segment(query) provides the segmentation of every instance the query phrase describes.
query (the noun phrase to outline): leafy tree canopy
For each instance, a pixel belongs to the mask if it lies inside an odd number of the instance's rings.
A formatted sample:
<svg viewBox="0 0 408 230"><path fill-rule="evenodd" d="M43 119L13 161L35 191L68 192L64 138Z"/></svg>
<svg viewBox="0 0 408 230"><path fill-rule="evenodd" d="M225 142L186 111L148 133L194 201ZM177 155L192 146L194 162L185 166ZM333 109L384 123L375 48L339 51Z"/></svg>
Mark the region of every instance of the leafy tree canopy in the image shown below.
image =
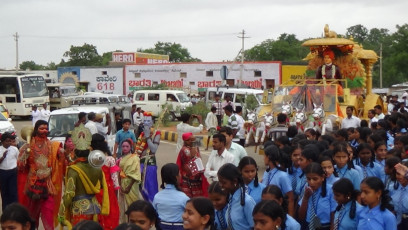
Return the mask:
<svg viewBox="0 0 408 230"><path fill-rule="evenodd" d="M102 57L98 54L96 46L85 43L83 46L71 46L70 50L65 52L63 56L64 57L68 58L68 60L65 64L68 66L100 66L102 63Z"/></svg>
<svg viewBox="0 0 408 230"><path fill-rule="evenodd" d="M162 42L158 41L154 46L153 48L143 49L139 49L138 51L146 53L151 53L158 54L169 55L169 61L172 62L200 62L201 60L197 58L193 58L187 48L183 47L181 44L168 42Z"/></svg>

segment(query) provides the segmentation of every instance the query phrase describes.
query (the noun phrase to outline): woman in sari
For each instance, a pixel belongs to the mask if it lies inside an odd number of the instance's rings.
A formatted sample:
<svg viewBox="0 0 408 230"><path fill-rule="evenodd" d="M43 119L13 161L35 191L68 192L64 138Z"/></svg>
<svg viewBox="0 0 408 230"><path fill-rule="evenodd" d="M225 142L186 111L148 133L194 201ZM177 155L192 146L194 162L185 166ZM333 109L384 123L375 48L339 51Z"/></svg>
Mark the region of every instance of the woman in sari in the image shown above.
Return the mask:
<svg viewBox="0 0 408 230"><path fill-rule="evenodd" d="M120 171L120 175L119 180L120 188L119 195L120 223L124 223L127 222L126 210L127 210L130 204L140 199L139 186L141 179L140 159L137 154L132 152L132 148L133 144L131 140L126 140L122 142L122 157L119 162Z"/></svg>

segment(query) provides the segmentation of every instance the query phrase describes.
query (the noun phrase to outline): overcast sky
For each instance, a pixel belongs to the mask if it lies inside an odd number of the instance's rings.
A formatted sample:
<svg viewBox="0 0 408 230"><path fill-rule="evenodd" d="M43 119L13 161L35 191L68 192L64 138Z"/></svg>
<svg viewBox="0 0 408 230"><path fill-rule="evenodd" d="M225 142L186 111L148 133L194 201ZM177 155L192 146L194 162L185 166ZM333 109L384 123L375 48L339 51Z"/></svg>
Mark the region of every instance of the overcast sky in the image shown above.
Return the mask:
<svg viewBox="0 0 408 230"><path fill-rule="evenodd" d="M14 69L16 61L16 44L13 36L17 31L19 35L19 62L32 61L44 65L51 62L59 63L65 51L69 50L71 45L81 46L85 43L95 45L100 55L106 52L117 50L133 52L140 48L151 48L158 41L180 43L189 50L192 56L210 62L234 59L241 47L241 40L237 37L244 28L250 38L245 40L245 50L267 39L275 39L282 33L295 34L298 39L321 37L325 23L329 25L331 30L344 35L347 28L354 25L361 24L368 28L387 28L392 32L396 32L396 25L408 24L408 0L390 0L386 1L372 0L342 0L336 1L306 0L261 0L257 1L229 0L144 0L1 0L0 6L0 68Z"/></svg>

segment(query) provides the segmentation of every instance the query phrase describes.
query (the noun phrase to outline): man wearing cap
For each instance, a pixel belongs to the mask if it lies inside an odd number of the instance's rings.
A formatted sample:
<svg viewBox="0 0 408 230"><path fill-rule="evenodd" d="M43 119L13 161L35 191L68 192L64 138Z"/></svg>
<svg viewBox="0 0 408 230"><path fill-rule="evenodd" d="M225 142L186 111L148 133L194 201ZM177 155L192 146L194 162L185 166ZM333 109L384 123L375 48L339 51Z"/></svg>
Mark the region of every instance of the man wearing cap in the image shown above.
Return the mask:
<svg viewBox="0 0 408 230"><path fill-rule="evenodd" d="M85 125L85 128L88 128L90 131L92 135L99 132L98 131L95 121L96 119L96 114L94 112L90 112L88 115L88 121Z"/></svg>
<svg viewBox="0 0 408 230"><path fill-rule="evenodd" d="M111 131L111 121L110 116L107 112L106 116L106 120L104 125L103 122L103 115L99 113L98 112L95 116L95 124L97 128L98 133L105 137L106 142L107 140L108 133L109 135Z"/></svg>
<svg viewBox="0 0 408 230"><path fill-rule="evenodd" d="M334 52L331 50L328 49L323 52L324 63L325 64L319 67L318 68L316 74L316 79L341 79L341 75L340 70L337 66L332 63L335 57Z"/></svg>
<svg viewBox="0 0 408 230"><path fill-rule="evenodd" d="M5 209L7 205L18 201L17 194L17 162L19 151L13 144L15 140L16 136L8 132L1 134L1 140L2 146L0 146L0 182L2 202L2 210L6 210Z"/></svg>
<svg viewBox="0 0 408 230"><path fill-rule="evenodd" d="M36 122L41 119L41 115L40 110L39 112L36 105L34 105L32 107L32 111L31 113L32 117L32 122L34 128Z"/></svg>
<svg viewBox="0 0 408 230"><path fill-rule="evenodd" d="M199 196L207 196L207 191L208 183L206 179L203 175L203 171L200 171L197 166L197 162L200 167L203 167L200 155L199 148L195 145L196 139L192 132L183 133L182 137L184 144L178 155L177 160L177 164L179 167L181 178L180 185L181 189L185 194L191 198Z"/></svg>

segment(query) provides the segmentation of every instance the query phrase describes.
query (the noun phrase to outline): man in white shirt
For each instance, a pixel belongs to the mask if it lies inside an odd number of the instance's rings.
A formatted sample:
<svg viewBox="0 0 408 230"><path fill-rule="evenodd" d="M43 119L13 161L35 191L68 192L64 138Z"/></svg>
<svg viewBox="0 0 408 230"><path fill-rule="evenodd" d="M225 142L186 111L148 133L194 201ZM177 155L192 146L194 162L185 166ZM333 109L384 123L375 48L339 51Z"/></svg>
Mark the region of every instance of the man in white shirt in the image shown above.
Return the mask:
<svg viewBox="0 0 408 230"><path fill-rule="evenodd" d="M177 127L177 132L178 134L177 141L176 151L177 155L180 151L180 150L184 144L184 141L182 140L182 136L184 133L188 133L190 132L194 134L196 133L200 133L203 129L202 121L202 117L199 115L190 115L186 113L182 113L184 114L181 114L181 119L182 123L178 124ZM189 124L190 118L191 118L196 116L199 121L200 125L197 127L192 126Z"/></svg>
<svg viewBox="0 0 408 230"><path fill-rule="evenodd" d="M99 132L98 131L95 121L96 117L96 115L94 112L90 112L88 115L88 121L85 125L85 127L89 129L92 135Z"/></svg>
<svg viewBox="0 0 408 230"><path fill-rule="evenodd" d="M50 115L50 110L47 109L47 103L44 103L43 105L43 109L39 112L41 112L41 120L47 121L48 122Z"/></svg>
<svg viewBox="0 0 408 230"><path fill-rule="evenodd" d="M208 132L208 135L206 149L204 150L208 150L208 147L210 139L217 131L218 121L216 115L216 107L211 107L211 111L207 114L205 122L206 128Z"/></svg>
<svg viewBox="0 0 408 230"><path fill-rule="evenodd" d="M234 163L234 156L230 153L228 151L225 147L226 143L226 139L224 135L222 134L215 134L213 137L213 149L214 149L211 153L207 162L206 167L204 174L208 179L212 179L214 181L218 181L217 173L220 167L227 163Z"/></svg>
<svg viewBox="0 0 408 230"><path fill-rule="evenodd" d="M376 117L378 120L383 119L384 119L385 115L383 114L382 107L380 105L376 105L375 107L374 105L375 114L376 112Z"/></svg>
<svg viewBox="0 0 408 230"><path fill-rule="evenodd" d="M353 115L354 107L352 106L348 106L346 109L346 111L347 117L342 120L342 124L341 128L344 129L344 128L346 129L351 127L355 128L360 127L361 120L355 116Z"/></svg>
<svg viewBox="0 0 408 230"><path fill-rule="evenodd" d="M38 110L36 105L33 105L32 108L32 113L31 111L32 118L32 122L34 128L36 122L41 119L41 112Z"/></svg>
<svg viewBox="0 0 408 230"><path fill-rule="evenodd" d="M236 135L239 139L238 145L239 143L243 148L245 144L245 132L244 125L245 121L242 116L242 107L240 106L236 106L235 115L236 115L239 129Z"/></svg>
<svg viewBox="0 0 408 230"><path fill-rule="evenodd" d="M95 124L97 128L98 133L105 137L106 142L107 140L108 134L110 134L111 130L111 126L110 115L108 114L106 114L106 120L105 124L101 123L103 122L103 115L98 113L95 117Z"/></svg>
<svg viewBox="0 0 408 230"><path fill-rule="evenodd" d="M4 210L7 205L18 201L17 194L17 162L19 151L13 144L15 140L16 136L6 131L1 137L2 146L0 146L0 181L2 204L2 210Z"/></svg>
<svg viewBox="0 0 408 230"><path fill-rule="evenodd" d="M375 111L374 109L370 109L368 112L368 115L367 115L369 119L369 126L371 129L371 124L374 122L378 122L378 120L375 116Z"/></svg>
<svg viewBox="0 0 408 230"><path fill-rule="evenodd" d="M227 127L221 127L219 131L219 133L224 135L226 139L226 144L225 146L229 153L230 153L234 156L234 160L233 164L237 166L242 158L248 155L244 147L236 143L232 142L233 134L233 132L231 128Z"/></svg>
<svg viewBox="0 0 408 230"><path fill-rule="evenodd" d="M136 111L135 112L132 117L135 130L134 129L135 135L135 137L138 138L140 134L139 131L139 126L143 123L144 117L143 112L142 112L140 107L137 107Z"/></svg>

